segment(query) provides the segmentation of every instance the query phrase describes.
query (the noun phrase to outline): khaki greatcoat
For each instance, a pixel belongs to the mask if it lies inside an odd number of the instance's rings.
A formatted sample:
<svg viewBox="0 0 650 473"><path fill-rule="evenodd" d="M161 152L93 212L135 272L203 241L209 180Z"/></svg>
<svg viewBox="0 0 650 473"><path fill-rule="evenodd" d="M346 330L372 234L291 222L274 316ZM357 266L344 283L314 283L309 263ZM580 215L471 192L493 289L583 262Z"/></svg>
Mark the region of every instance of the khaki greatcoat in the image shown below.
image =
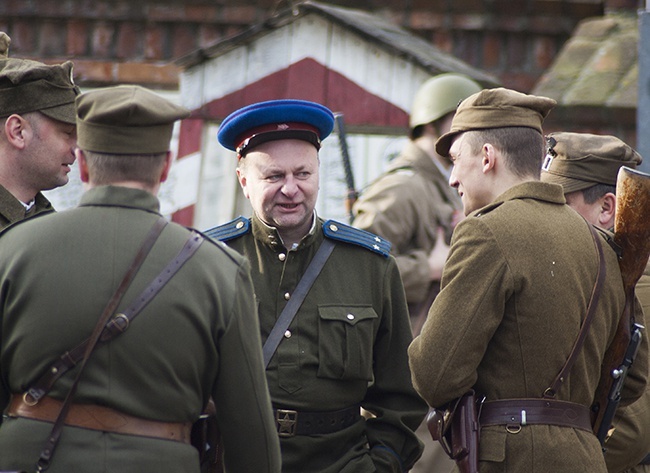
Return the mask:
<svg viewBox="0 0 650 473"><path fill-rule="evenodd" d="M578 335L597 273L597 255L587 223L567 206L560 186L534 181L514 186L489 205L471 214L457 226L442 280L442 289L432 307L422 332L409 347L410 364L416 389L432 407L442 407L471 388L490 400L520 398L540 398L563 366ZM593 433L572 428L546 425L527 425L517 434L509 434L503 426L487 426L481 429L479 459L481 472L606 472L600 446ZM600 375L600 362L615 331L625 301L616 255L604 241L607 276L596 314L581 352L556 398L590 406ZM628 381L623 397L623 404L630 404L642 394L647 380L647 355L646 351Z"/></svg>

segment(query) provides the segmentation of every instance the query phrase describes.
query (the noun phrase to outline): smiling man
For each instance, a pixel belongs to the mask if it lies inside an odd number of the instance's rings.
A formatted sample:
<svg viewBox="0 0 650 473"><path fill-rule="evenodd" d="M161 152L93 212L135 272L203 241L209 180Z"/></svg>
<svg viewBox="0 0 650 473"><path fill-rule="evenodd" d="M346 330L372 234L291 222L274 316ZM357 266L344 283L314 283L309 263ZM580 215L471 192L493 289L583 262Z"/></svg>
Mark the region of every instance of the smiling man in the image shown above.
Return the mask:
<svg viewBox="0 0 650 473"><path fill-rule="evenodd" d="M247 256L251 263L267 367L266 373L280 438L283 473L363 473L407 471L420 456L422 447L414 433L426 413L426 404L416 395L410 380L406 350L412 338L404 292L395 259L389 255L390 244L371 233L318 217L315 212L319 183L319 152L321 141L333 130L334 118L330 110L316 103L298 100L280 100L254 104L232 113L222 123L218 136L220 143L238 154L237 177L245 195L250 201L254 214L251 219L241 217L206 233ZM322 258L321 250L328 247L332 251L318 271L312 264ZM313 273L312 286L303 291L301 286ZM360 415L361 408L372 414L367 418ZM285 319L288 313L288 326L276 321ZM297 312L288 312L295 303ZM296 303L305 292L304 301Z"/></svg>
<svg viewBox="0 0 650 473"><path fill-rule="evenodd" d="M51 204L40 192L67 184L70 167L75 161L73 150L76 144L76 124L74 103L79 91L72 78L72 63L68 61L59 65L46 65L39 62L23 59L7 58L10 38L4 32L0 34L0 229L16 222L35 215L53 211Z"/></svg>
<svg viewBox="0 0 650 473"><path fill-rule="evenodd" d="M454 163L449 184L459 191L467 217L456 226L442 277L441 292L435 300L420 336L409 346L409 358L415 388L433 408L445 408L450 402L472 389L487 401L481 406L479 472L607 472L598 438L591 432L590 409L600 376L601 362L621 316L625 298L616 255L601 235L594 234L586 221L566 205L561 185L539 182L545 147L541 122L556 103L552 100L501 88L480 91L465 100L458 106L450 131L437 141L436 150ZM578 337L600 267L596 241L602 245L605 278L593 319L575 358L568 359ZM647 359L640 362L627 382L622 403L630 404L643 393L647 377Z"/></svg>

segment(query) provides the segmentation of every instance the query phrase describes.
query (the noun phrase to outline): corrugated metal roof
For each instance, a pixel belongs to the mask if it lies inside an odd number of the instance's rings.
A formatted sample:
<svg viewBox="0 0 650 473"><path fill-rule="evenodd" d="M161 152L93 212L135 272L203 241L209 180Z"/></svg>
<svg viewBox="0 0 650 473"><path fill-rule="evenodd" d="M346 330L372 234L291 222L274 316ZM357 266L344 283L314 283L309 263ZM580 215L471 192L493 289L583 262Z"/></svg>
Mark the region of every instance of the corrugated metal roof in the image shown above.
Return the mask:
<svg viewBox="0 0 650 473"><path fill-rule="evenodd" d="M394 54L412 61L428 71L433 75L445 72L456 72L468 75L487 87L497 86L499 82L497 77L473 67L436 47L405 29L377 15L361 10L329 5L313 1L307 1L294 5L293 9L286 9L258 24L254 25L243 32L225 40L219 41L212 45L195 51L178 59L175 63L185 68L193 67L207 60L221 55L242 44L249 43L264 35L271 30L279 28L308 14L318 14L334 22L355 32L365 39Z"/></svg>
<svg viewBox="0 0 650 473"><path fill-rule="evenodd" d="M558 103L558 107L584 107L629 108L636 109L637 103L638 53L638 17L634 14L619 14L583 20L577 27L575 32L559 53L550 69L542 77L531 93L554 98Z"/></svg>

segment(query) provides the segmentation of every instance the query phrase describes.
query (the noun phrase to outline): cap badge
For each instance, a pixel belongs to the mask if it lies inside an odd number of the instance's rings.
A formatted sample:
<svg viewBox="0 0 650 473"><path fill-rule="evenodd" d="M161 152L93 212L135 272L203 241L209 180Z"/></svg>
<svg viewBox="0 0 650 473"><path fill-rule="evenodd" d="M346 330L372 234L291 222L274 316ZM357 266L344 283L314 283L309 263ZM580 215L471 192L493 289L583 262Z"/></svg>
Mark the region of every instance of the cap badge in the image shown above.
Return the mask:
<svg viewBox="0 0 650 473"><path fill-rule="evenodd" d="M557 141L553 137L547 138L547 152L542 165L542 170L548 172L554 159L557 155L556 150L555 152L554 148L557 143Z"/></svg>

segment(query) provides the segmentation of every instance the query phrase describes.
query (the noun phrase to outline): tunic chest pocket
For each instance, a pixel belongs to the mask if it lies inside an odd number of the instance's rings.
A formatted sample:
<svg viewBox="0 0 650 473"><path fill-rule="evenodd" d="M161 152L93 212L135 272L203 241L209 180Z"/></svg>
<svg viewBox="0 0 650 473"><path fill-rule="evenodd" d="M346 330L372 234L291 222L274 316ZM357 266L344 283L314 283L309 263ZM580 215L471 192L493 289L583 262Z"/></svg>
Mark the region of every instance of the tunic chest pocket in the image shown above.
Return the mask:
<svg viewBox="0 0 650 473"><path fill-rule="evenodd" d="M346 380L361 380L368 381L372 380L373 348L375 324L379 317L371 306L319 306L319 332L318 336L319 356L318 377Z"/></svg>

